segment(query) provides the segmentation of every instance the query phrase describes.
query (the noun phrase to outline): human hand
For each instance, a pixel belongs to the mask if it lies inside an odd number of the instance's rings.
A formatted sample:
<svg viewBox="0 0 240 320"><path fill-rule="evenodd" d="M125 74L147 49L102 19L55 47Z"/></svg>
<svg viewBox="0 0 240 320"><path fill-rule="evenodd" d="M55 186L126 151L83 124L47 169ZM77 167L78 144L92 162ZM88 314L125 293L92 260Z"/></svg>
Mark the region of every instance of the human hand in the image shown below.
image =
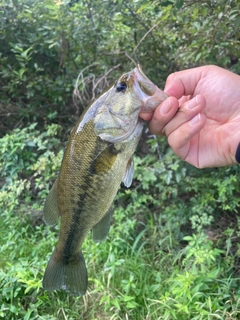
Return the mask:
<svg viewBox="0 0 240 320"><path fill-rule="evenodd" d="M235 157L237 147L240 141L240 76L216 66L210 65L173 73L168 77L166 82L165 91L170 97L166 100L155 110L153 114L145 113L140 113L140 117L149 121L149 128L152 133L158 135L166 135L170 146L179 157L198 168L230 165L237 163Z"/></svg>

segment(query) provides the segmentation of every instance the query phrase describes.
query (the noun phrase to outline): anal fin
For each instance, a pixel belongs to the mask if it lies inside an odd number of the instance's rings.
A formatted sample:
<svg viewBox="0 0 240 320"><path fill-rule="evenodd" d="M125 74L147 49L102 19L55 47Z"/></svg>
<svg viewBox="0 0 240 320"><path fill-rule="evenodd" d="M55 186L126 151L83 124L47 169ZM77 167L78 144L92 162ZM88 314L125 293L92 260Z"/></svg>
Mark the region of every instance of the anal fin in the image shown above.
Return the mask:
<svg viewBox="0 0 240 320"><path fill-rule="evenodd" d="M100 242L104 240L107 237L110 227L112 212L112 208L110 208L103 218L92 228L92 237L94 242Z"/></svg>
<svg viewBox="0 0 240 320"><path fill-rule="evenodd" d="M46 199L44 206L44 220L48 225L52 225L56 224L60 215L59 208L58 210L57 191L57 186L58 180L56 180Z"/></svg>

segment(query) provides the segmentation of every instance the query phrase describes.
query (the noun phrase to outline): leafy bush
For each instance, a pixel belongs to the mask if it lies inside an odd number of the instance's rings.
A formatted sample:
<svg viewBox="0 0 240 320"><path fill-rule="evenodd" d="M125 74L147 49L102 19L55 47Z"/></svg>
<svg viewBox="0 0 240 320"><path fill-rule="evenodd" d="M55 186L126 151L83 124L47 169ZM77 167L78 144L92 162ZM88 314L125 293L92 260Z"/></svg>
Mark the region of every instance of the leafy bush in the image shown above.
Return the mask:
<svg viewBox="0 0 240 320"><path fill-rule="evenodd" d="M1 149L0 150L0 172L4 191L8 185L11 188L15 181L21 181L21 184L25 184L27 189L33 184L36 190L32 190L32 195L37 192L41 194L42 191L45 198L47 184L51 183L54 176L56 176L56 172L59 168L62 155L61 144L58 138L55 137L60 130L60 126L53 124L45 127L45 131L41 132L36 129L36 122L28 127L21 129L15 129L11 134L7 134L2 138L0 140ZM18 195L22 192L22 189L19 190ZM57 152L55 152L57 147Z"/></svg>
<svg viewBox="0 0 240 320"><path fill-rule="evenodd" d="M168 74L179 69L191 67L201 64L216 64L240 73L239 50L239 37L240 15L237 1L193 1L150 1L138 0L129 3L125 1L103 1L65 1L61 3L48 0L41 1L33 0L16 1L2 0L0 4L0 35L1 39L0 60L0 82L1 86L0 99L0 115L3 119L0 129L0 135L20 121L25 125L36 121L40 123L53 121L69 126L93 97L116 80L119 75L133 68L133 61L142 63L146 73L157 85L162 86ZM79 87L82 99L75 105L72 100L72 93L77 75L84 69Z"/></svg>

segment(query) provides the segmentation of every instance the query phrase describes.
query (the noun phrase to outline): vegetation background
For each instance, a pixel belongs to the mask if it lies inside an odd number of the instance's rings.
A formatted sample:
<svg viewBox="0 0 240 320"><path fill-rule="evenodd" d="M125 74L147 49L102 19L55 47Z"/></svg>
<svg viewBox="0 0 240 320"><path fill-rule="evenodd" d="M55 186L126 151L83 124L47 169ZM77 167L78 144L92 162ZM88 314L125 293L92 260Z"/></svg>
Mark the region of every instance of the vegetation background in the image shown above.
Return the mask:
<svg viewBox="0 0 240 320"><path fill-rule="evenodd" d="M64 147L70 131L83 109L93 97L97 95L123 73L133 68L134 63L140 62L146 75L162 88L169 73L182 69L207 64L215 64L240 74L240 6L238 0L172 0L166 1L78 0L64 1L42 0L0 0L0 216L0 318L9 320L24 319L91 319L131 319L135 320L175 319L179 320L196 319L240 319L240 201L239 166L198 170L177 158L170 150L165 139L151 136L146 129L135 157L135 175L134 182L130 189L121 188L114 204L114 219L108 239L100 244L94 244L89 236L83 245L90 279L88 293L83 297L69 297L63 292L48 293L41 288L43 273L57 238L58 226L50 228L42 223L42 212L44 201L59 170ZM72 97L79 72L80 80L76 87L80 93L80 98Z"/></svg>

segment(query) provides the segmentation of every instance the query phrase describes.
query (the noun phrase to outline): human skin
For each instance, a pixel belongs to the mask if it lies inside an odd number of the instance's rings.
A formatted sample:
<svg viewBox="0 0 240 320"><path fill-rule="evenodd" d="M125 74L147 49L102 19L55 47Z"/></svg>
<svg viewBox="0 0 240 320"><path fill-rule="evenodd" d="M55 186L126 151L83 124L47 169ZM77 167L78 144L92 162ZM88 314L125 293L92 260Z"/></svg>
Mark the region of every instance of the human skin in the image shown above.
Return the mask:
<svg viewBox="0 0 240 320"><path fill-rule="evenodd" d="M164 91L169 95L169 98L159 105L153 113L140 113L140 117L149 122L149 128L151 133L158 135L166 135L168 139L168 143L176 154L182 159L198 168L227 166L237 163L235 156L237 147L240 141L240 76L222 68L212 65L205 66L181 71L171 74L167 79Z"/></svg>

